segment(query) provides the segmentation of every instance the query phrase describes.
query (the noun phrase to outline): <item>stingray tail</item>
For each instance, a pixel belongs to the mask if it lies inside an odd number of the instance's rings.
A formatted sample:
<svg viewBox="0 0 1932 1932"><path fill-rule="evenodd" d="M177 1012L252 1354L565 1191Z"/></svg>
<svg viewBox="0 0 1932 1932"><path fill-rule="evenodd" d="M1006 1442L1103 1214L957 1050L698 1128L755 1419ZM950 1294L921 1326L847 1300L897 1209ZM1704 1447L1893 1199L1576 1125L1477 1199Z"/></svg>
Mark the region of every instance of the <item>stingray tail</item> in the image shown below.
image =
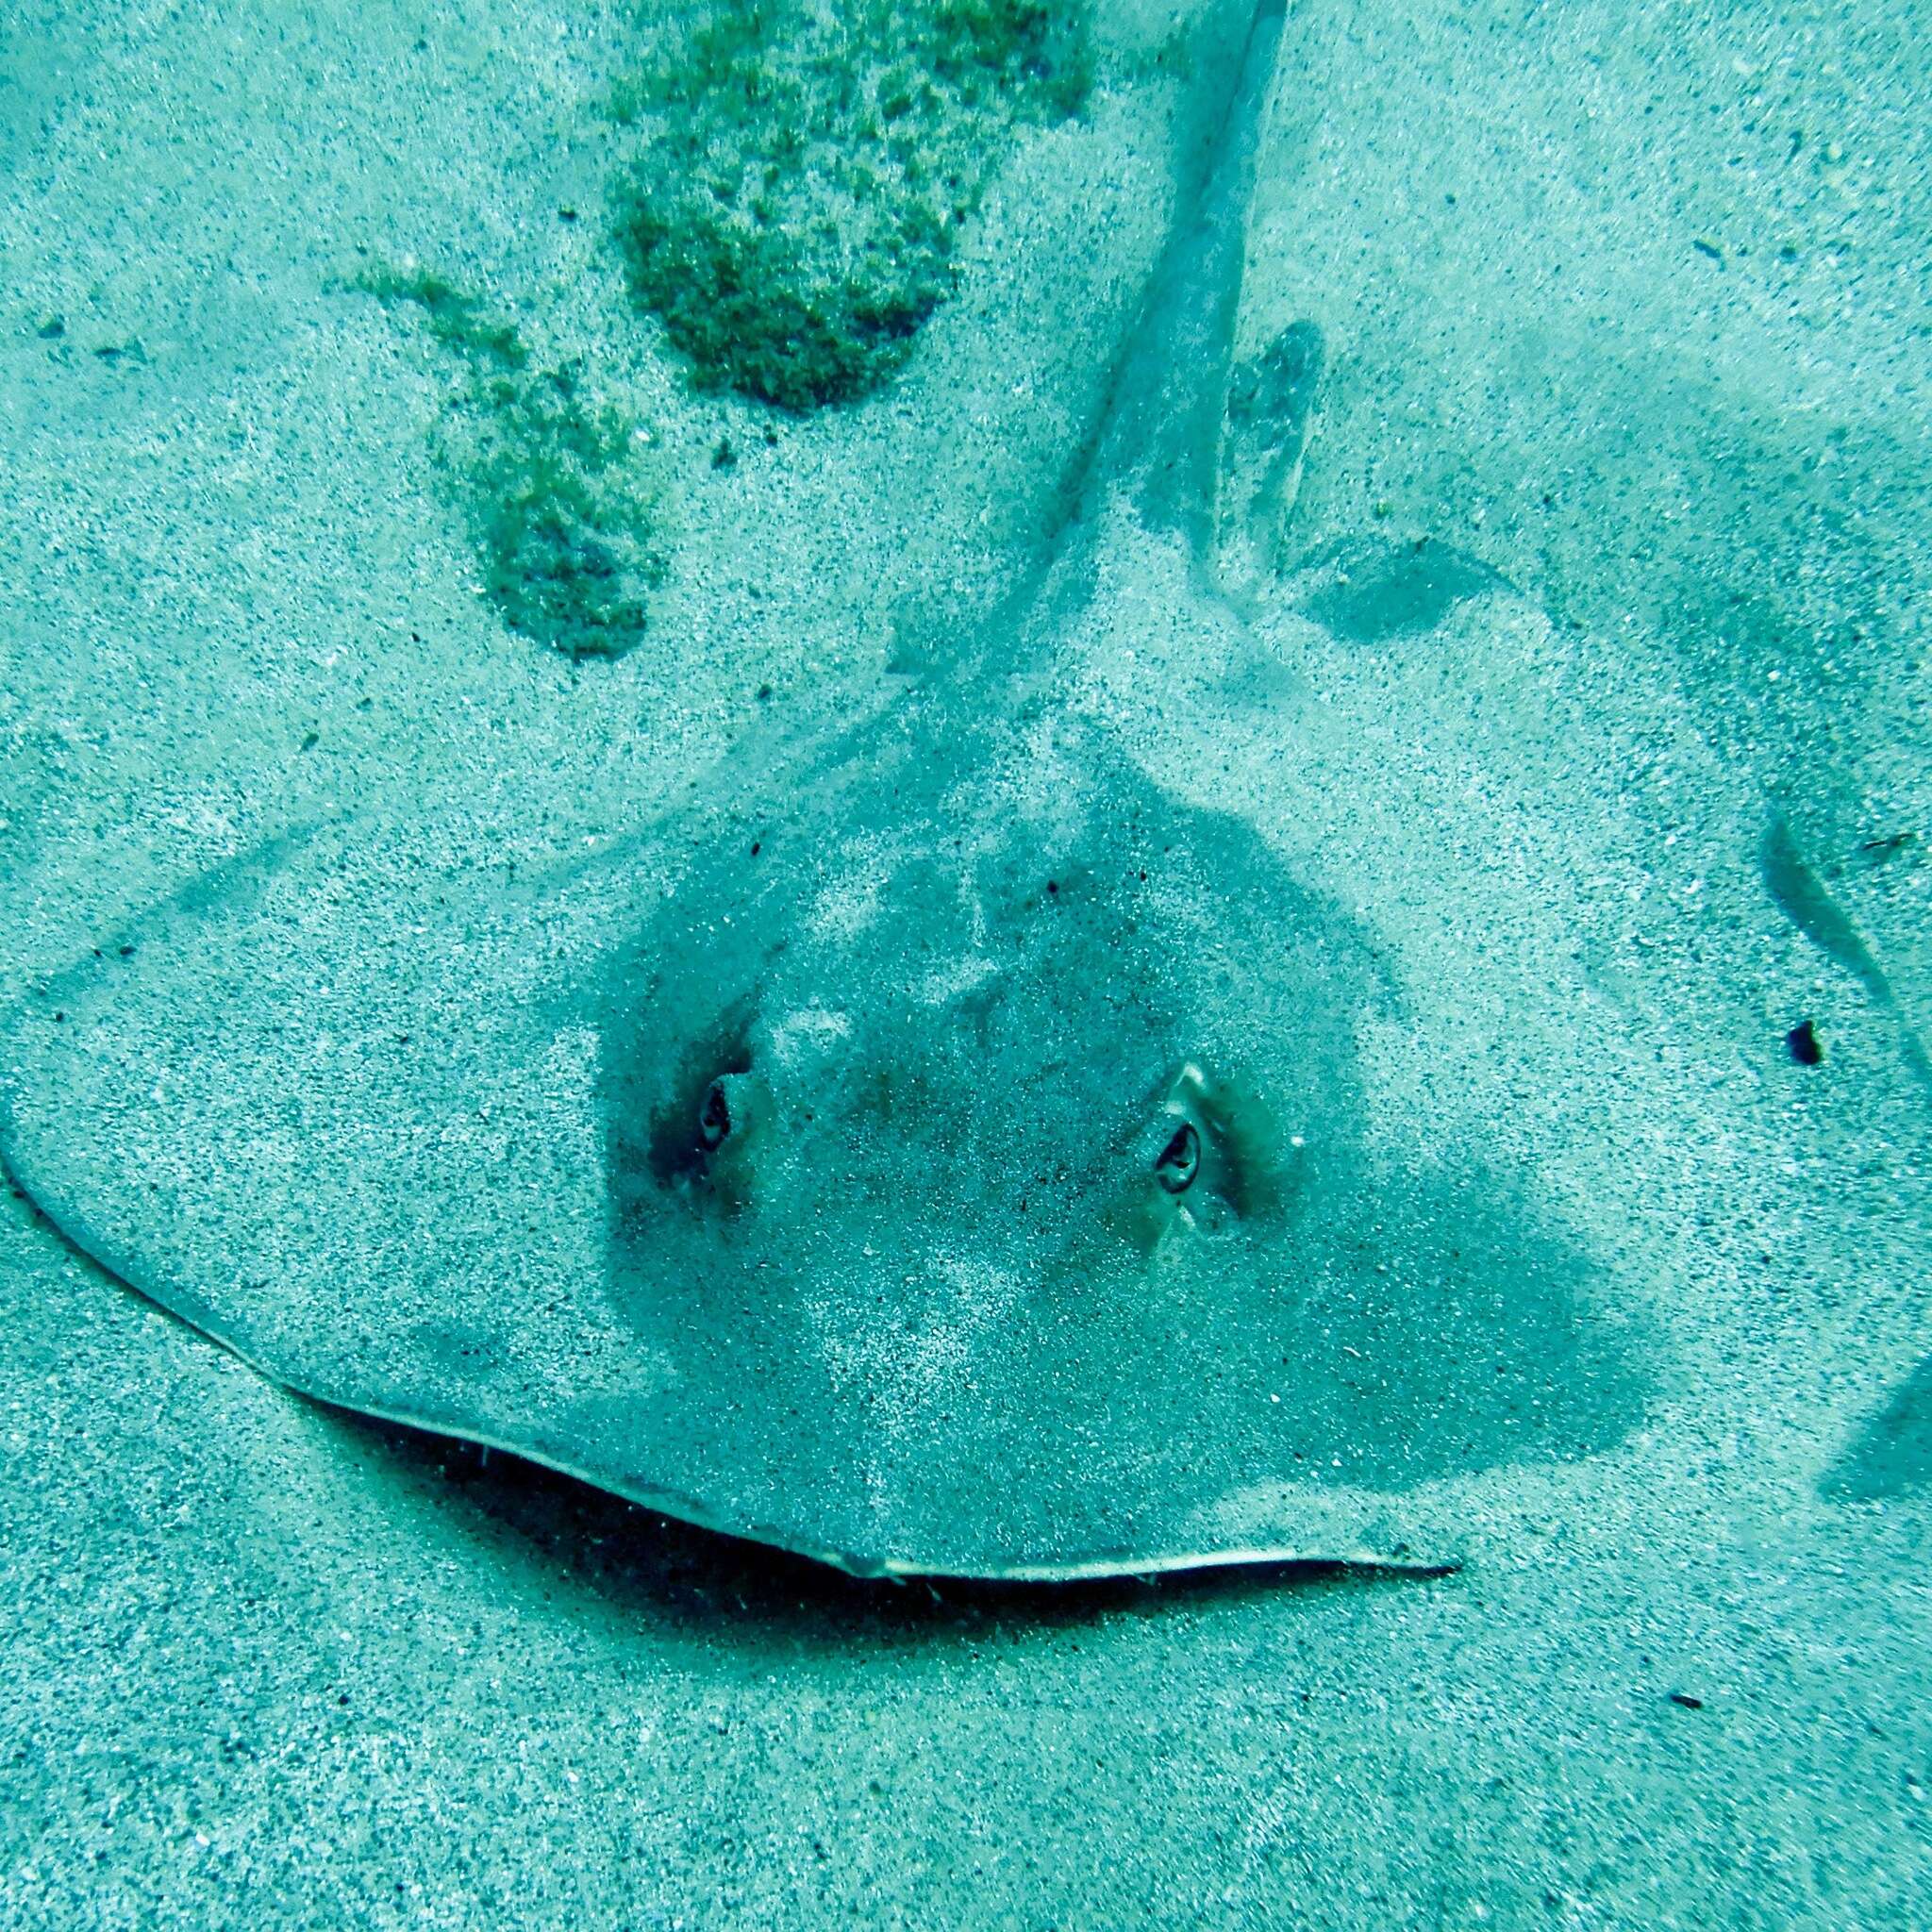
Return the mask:
<svg viewBox="0 0 1932 1932"><path fill-rule="evenodd" d="M1204 559L1212 546L1216 481L1256 158L1284 25L1286 0L1257 0L1233 70L1231 86L1177 185L1173 222L1141 311L1107 382L1095 432L1075 460L1068 495L1077 522L1091 522L1111 491L1125 489L1150 530L1180 529Z"/></svg>

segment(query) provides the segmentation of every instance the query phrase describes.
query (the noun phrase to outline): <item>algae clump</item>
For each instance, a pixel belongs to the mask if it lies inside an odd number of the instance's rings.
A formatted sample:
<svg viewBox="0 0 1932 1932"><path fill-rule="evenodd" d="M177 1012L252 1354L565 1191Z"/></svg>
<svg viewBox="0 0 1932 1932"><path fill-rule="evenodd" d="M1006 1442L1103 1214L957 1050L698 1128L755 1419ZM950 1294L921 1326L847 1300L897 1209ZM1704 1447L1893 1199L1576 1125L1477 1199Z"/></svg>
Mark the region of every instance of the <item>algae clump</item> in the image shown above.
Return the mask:
<svg viewBox="0 0 1932 1932"><path fill-rule="evenodd" d="M440 452L448 475L457 479L489 595L509 627L575 658L620 656L639 641L646 626L650 592L661 583L666 566L657 531L658 494L641 459L641 426L625 411L593 394L581 369L572 364L538 365L517 328L433 272L380 270L358 277L353 286L391 306L404 303L421 311L431 337L464 358L466 377L445 408Z"/></svg>
<svg viewBox="0 0 1932 1932"><path fill-rule="evenodd" d="M797 413L867 396L898 372L923 325L952 288L955 245L1017 127L1064 119L1080 108L1091 81L1083 0L852 0L825 8L796 0L714 0L643 70L615 91L613 112L647 138L614 187L616 227L634 299L660 321L701 391L727 391Z"/></svg>

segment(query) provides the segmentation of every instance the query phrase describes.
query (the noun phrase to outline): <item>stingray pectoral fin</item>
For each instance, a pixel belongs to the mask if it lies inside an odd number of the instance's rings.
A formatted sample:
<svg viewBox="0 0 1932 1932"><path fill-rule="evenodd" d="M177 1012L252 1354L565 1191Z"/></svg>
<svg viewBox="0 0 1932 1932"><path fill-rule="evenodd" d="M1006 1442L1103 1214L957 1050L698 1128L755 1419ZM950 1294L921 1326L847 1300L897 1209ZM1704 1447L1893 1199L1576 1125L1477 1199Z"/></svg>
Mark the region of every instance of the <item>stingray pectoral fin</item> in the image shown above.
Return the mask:
<svg viewBox="0 0 1932 1932"><path fill-rule="evenodd" d="M1446 1485L1424 1485L1405 1494L1398 1513L1384 1491L1340 1486L1314 1490L1305 1484L1267 1481L1239 1490L1196 1512L1192 1524L1202 1549L1277 1552L1276 1560L1322 1561L1440 1574L1461 1567L1461 1539Z"/></svg>
<svg viewBox="0 0 1932 1932"><path fill-rule="evenodd" d="M1124 1576L1143 1578L1211 1570L1278 1570L1291 1566L1333 1567L1394 1572L1424 1578L1455 1574L1462 1566L1460 1557L1416 1555L1407 1543L1392 1541L1385 1550L1373 1541L1337 1543L1317 1534L1310 1541L1271 1541L1224 1546L1215 1543L1150 1555L1123 1549L1047 1562L1016 1564L992 1570L956 1573L894 1562L874 1565L844 1561L835 1556L826 1559L857 1575L1025 1584L1061 1584L1099 1581Z"/></svg>

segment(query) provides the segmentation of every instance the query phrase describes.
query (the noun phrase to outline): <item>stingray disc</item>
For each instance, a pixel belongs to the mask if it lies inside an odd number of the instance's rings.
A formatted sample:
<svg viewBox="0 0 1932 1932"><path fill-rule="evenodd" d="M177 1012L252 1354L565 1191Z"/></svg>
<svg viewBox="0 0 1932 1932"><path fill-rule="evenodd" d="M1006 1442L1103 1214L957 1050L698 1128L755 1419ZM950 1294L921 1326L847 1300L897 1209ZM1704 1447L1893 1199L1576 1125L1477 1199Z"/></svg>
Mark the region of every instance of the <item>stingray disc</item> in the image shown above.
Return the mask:
<svg viewBox="0 0 1932 1932"><path fill-rule="evenodd" d="M288 1384L344 1406L515 1450L669 1512L866 1570L1053 1577L1272 1556L1430 1564L1450 1557L1466 1478L1611 1441L1635 1413L1624 1366L1586 1320L1589 1263L1479 1161L1424 1161L1366 1130L1357 1023L1394 997L1364 932L1297 882L1244 824L1170 800L1091 725L1035 732L962 716L934 693L704 835L681 820L528 888L402 863L421 830L343 824L202 886L47 992L17 1024L5 1158L57 1221L108 1266Z"/></svg>
<svg viewBox="0 0 1932 1932"><path fill-rule="evenodd" d="M1495 1473L1611 1442L1638 1411L1620 1349L1589 1317L1594 1270L1514 1178L1465 1150L1406 1141L1364 1090L1362 1023L1398 1010L1399 991L1359 923L1291 874L1250 825L1164 793L1100 724L1066 712L1059 667L1069 626L1115 637L1138 621L1106 544L1187 543L1209 622L1229 621L1211 548L1231 525L1281 511L1307 436L1315 349L1286 338L1274 381L1240 387L1238 434L1224 436L1248 177L1282 8L1258 6L1217 151L1177 220L1059 536L942 677L848 734L748 747L732 769L762 775L534 885L430 854L477 848L460 803L441 828L399 818L337 824L203 882L53 988L15 1023L5 1158L58 1224L111 1269L286 1383L341 1405L515 1450L658 1508L864 1571L1058 1578L1267 1557L1439 1564ZM1274 546L1247 527L1234 578L1257 596Z"/></svg>

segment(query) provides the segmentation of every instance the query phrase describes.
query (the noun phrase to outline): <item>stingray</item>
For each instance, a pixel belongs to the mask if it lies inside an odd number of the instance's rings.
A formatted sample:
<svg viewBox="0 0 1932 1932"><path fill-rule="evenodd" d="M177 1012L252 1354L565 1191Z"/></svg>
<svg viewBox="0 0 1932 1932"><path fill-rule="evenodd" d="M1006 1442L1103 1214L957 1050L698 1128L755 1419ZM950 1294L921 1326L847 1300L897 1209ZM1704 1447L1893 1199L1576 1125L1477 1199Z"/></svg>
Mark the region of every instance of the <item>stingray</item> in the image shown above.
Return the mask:
<svg viewBox="0 0 1932 1932"><path fill-rule="evenodd" d="M1108 560L1153 543L1184 547L1201 608L1226 615L1264 574L1308 434L1309 325L1239 364L1233 350L1251 173L1282 23L1281 0L1262 0L1091 433L1072 461L1059 525L990 609L959 614L954 656L859 719L751 740L665 818L539 877L515 877L479 852L439 866L394 820L331 822L208 876L57 982L14 1021L4 1158L46 1213L109 1269L286 1385L330 1403L513 1451L674 1515L867 1574L1057 1579L1263 1558L1443 1566L1483 1480L1614 1443L1641 1411L1635 1368L1590 1310L1602 1271L1537 1203L1534 1177L1391 1132L1374 1108L1363 1028L1402 1016L1402 987L1370 926L1288 866L1251 823L1164 791L1105 716L1068 701L1069 641L1133 625Z"/></svg>

